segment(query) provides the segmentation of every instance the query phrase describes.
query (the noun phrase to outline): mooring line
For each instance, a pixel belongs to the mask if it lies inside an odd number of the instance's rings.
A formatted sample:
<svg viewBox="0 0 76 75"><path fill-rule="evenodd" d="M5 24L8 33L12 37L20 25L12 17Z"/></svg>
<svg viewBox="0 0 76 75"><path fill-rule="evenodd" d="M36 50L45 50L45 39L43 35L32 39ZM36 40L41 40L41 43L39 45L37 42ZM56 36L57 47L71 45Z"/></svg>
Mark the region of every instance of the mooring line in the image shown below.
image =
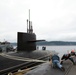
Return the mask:
<svg viewBox="0 0 76 75"><path fill-rule="evenodd" d="M0 54L2 56L6 58L12 59L15 60L25 61L32 62L45 62L43 63L48 62L50 61L46 61L34 59L27 58L15 56L13 56L5 54Z"/></svg>

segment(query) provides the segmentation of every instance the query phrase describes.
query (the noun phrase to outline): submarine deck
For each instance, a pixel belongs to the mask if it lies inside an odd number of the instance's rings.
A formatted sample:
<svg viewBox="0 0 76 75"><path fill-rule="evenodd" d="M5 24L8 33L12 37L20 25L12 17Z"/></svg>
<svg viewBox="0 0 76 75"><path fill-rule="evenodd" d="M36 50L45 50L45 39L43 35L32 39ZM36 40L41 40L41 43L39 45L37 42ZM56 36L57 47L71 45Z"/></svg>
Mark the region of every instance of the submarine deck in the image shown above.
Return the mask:
<svg viewBox="0 0 76 75"><path fill-rule="evenodd" d="M23 58L27 58L36 59L41 59L46 57L44 56L48 57L50 53L52 54L56 52L52 51L50 52L46 51L41 51L35 50L37 51L29 52L24 52L10 53L5 53L6 55L1 55L3 54L1 52L0 57L0 74L1 72L4 73L2 71L9 69L13 68L11 67L17 67L15 66L20 65L18 66L26 64L26 67L28 63L29 65L29 61L27 62L28 61L15 60L11 58L13 57L9 58L7 57L9 56L5 56L7 55L14 56L15 56ZM31 60L31 62L32 62L32 61Z"/></svg>
<svg viewBox="0 0 76 75"><path fill-rule="evenodd" d="M62 72L60 69L54 68L53 69L50 63L50 62L39 65L38 67L32 70L31 70L25 74L22 75L76 75L76 65L73 65L71 61L69 60L65 60L67 61L64 61L63 65L65 69L65 72ZM74 57L73 58L76 62L76 57Z"/></svg>

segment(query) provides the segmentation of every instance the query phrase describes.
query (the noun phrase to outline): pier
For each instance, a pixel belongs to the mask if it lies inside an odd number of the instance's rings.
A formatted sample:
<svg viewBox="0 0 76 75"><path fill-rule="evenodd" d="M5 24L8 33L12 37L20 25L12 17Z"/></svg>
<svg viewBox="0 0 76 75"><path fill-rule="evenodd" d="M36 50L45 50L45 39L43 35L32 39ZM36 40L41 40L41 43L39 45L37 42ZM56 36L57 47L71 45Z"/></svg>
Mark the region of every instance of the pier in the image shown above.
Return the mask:
<svg viewBox="0 0 76 75"><path fill-rule="evenodd" d="M65 69L65 71L64 72L57 68L52 68L51 63L50 62L39 65L38 67L32 70L31 70L25 74L23 75L76 75L76 65L73 65L71 61L70 60L66 60L63 64L63 65ZM73 57L75 61L76 61L76 57Z"/></svg>

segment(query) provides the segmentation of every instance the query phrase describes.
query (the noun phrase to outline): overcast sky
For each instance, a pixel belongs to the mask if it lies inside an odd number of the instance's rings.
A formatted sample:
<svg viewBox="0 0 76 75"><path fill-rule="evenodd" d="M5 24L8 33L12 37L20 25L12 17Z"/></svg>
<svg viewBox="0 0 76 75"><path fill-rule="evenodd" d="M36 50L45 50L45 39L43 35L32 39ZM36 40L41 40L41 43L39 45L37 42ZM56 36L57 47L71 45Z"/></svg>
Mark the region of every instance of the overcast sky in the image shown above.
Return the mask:
<svg viewBox="0 0 76 75"><path fill-rule="evenodd" d="M30 15L31 15L30 21L31 20L33 25L34 33L36 33L37 40L44 39L48 41L76 41L76 0L0 0L0 41L4 41L5 40L11 42L17 42L17 32L26 32L27 30L27 24L26 19L27 21L29 13L29 8L31 13Z"/></svg>

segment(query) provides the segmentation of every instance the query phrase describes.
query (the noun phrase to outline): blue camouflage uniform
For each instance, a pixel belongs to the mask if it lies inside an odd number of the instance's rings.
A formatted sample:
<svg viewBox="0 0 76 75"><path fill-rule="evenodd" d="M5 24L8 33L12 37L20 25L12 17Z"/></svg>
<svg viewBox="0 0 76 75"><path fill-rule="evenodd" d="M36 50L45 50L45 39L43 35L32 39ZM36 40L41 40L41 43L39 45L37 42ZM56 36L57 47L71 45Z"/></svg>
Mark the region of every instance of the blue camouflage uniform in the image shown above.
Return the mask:
<svg viewBox="0 0 76 75"><path fill-rule="evenodd" d="M60 57L59 56L54 54L51 59L52 59L52 61L53 65L54 65L61 69L62 65L60 63Z"/></svg>

